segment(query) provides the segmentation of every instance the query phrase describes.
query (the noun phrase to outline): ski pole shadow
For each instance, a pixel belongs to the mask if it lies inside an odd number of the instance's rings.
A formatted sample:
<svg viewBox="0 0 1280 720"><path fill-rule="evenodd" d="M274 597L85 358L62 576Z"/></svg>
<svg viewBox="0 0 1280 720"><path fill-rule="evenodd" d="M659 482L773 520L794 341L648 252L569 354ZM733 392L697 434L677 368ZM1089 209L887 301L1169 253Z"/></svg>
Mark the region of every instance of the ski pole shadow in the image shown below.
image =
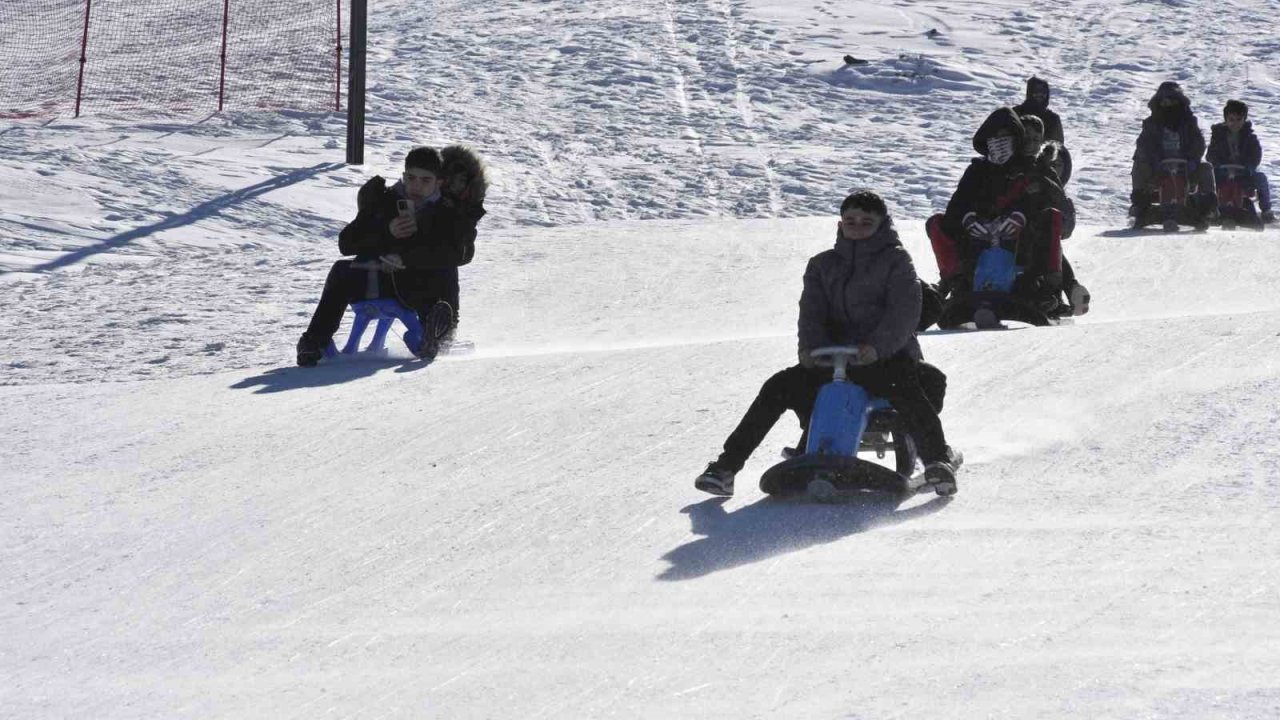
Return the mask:
<svg viewBox="0 0 1280 720"><path fill-rule="evenodd" d="M897 501L867 497L836 504L819 504L766 497L755 503L731 512L724 511L725 498L714 498L685 507L680 511L690 515L691 531L703 537L673 549L662 557L671 565L656 577L661 581L687 580L764 560L782 554L834 541L879 527L894 525L938 512L951 502L951 497L935 497L924 503L901 509Z"/></svg>
<svg viewBox="0 0 1280 720"><path fill-rule="evenodd" d="M415 372L429 365L416 360L408 361L395 359L363 360L356 361L325 362L315 367L307 368L291 366L272 369L258 375L245 378L231 385L231 389L254 389L254 394L267 394L292 390L336 385L370 377L381 370L394 367L397 373Z"/></svg>

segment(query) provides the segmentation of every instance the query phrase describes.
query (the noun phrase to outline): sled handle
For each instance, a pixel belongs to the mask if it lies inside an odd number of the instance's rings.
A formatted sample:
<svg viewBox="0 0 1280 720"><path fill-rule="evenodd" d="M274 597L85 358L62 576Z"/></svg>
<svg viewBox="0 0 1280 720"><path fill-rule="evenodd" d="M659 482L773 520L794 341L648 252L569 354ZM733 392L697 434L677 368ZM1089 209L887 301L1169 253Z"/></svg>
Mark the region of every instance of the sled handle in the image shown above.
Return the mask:
<svg viewBox="0 0 1280 720"><path fill-rule="evenodd" d="M846 367L850 364L859 365L854 361L858 354L858 346L825 346L811 350L810 355L820 367L833 367L833 379L837 381L843 381L847 378Z"/></svg>

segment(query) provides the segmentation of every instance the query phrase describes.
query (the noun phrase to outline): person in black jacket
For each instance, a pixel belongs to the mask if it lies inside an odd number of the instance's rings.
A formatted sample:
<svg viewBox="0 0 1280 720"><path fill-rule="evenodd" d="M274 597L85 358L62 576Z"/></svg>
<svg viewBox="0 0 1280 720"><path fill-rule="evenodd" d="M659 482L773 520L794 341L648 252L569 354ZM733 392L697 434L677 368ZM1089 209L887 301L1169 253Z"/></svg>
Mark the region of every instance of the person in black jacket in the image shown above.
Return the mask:
<svg viewBox="0 0 1280 720"><path fill-rule="evenodd" d="M1059 115L1048 108L1050 97L1050 87L1047 81L1034 76L1026 80L1026 96L1024 102L1012 109L1019 115L1032 115L1040 119L1044 126L1044 139L1058 143L1061 147L1065 145L1062 123Z"/></svg>
<svg viewBox="0 0 1280 720"><path fill-rule="evenodd" d="M1272 209L1268 177L1258 169L1262 156L1262 149L1259 141L1248 118L1248 106L1242 101L1233 99L1226 102L1223 110L1224 122L1212 125L1206 158L1214 167L1216 181L1220 184L1227 174L1224 165L1243 165L1249 181L1257 191L1262 223L1273 223L1275 219Z"/></svg>
<svg viewBox="0 0 1280 720"><path fill-rule="evenodd" d="M1177 82L1167 81L1162 83L1147 104L1151 114L1143 120L1140 134L1136 142L1131 174L1132 186L1130 215L1139 225L1149 216L1148 209L1153 200L1153 192L1162 169L1162 162L1168 160L1185 160L1188 186L1188 203L1195 216L1197 229L1207 229L1209 216L1217 210L1216 187L1212 166L1202 160L1207 146L1188 99Z"/></svg>
<svg viewBox="0 0 1280 720"><path fill-rule="evenodd" d="M1057 182L1064 189L1060 208L1062 215L1062 226L1061 241L1071 237L1076 223L1075 205L1065 191L1065 186L1071 175L1072 163L1070 153L1059 143L1045 138L1043 122L1035 115L1024 115L1019 118L1023 122L1026 133L1023 155L1040 173ZM1072 315L1082 315L1088 312L1091 297L1087 289L1078 282L1073 269L1064 251L1061 258L1062 270L1062 288Z"/></svg>
<svg viewBox="0 0 1280 720"><path fill-rule="evenodd" d="M417 312L425 329L420 347L412 349L417 356L432 360L457 321L458 289L457 268L472 261L477 223L484 216L483 199L485 185L478 159L467 149L452 145L442 153L430 147L415 147L406 155L402 179L389 189L380 175L368 180L357 195L358 214L339 234L339 252L355 259L338 261L330 268L321 297L308 327L297 343L297 365L307 367L317 364L338 328L347 305L358 300L393 298ZM467 170L471 175L459 178Z"/></svg>
<svg viewBox="0 0 1280 720"><path fill-rule="evenodd" d="M1061 248L1065 221L1063 210L1070 204L1055 177L1042 171L1026 152L1026 130L1019 117L1010 107L993 110L976 132L971 143L981 157L973 159L954 191L945 213L929 217L926 226L939 268L939 292L949 299L938 325L949 327L974 319L964 315L976 309L969 299L978 258L984 250L995 245L1015 246L1018 263L1025 268L1014 290L1021 303L1035 306L1034 316L1057 317L1074 309L1060 304L1060 293L1073 294L1074 287L1065 286Z"/></svg>
<svg viewBox="0 0 1280 720"><path fill-rule="evenodd" d="M927 482L939 495L954 494L959 456L947 445L938 414L946 384L945 375L930 365L927 378L915 333L920 313L921 289L910 255L901 244L883 199L867 189L851 193L841 204L835 247L811 258L805 271L798 323L798 364L779 372L767 380L735 430L724 443L723 452L695 479L695 487L711 494L732 496L735 476L786 409L794 410L806 430L820 388L833 379L833 369L816 367L810 351L824 346L843 345L858 346L858 358L850 362L848 379L890 402L917 443Z"/></svg>

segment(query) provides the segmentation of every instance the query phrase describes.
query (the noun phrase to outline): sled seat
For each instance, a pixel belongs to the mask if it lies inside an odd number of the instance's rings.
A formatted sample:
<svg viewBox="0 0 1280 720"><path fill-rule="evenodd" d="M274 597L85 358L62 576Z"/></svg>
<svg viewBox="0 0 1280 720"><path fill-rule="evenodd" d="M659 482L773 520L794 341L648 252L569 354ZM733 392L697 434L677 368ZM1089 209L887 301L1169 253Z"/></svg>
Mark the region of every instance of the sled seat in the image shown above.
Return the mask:
<svg viewBox="0 0 1280 720"><path fill-rule="evenodd" d="M340 353L350 355L360 351L359 344L364 333L370 323L376 321L374 336L364 351L379 351L384 348L387 335L394 320L398 320L408 329L402 338L410 349L420 346L423 335L423 328L416 312L392 297L354 302L350 306L354 314L354 320L349 336ZM325 352L326 357L334 357L340 354L332 340Z"/></svg>

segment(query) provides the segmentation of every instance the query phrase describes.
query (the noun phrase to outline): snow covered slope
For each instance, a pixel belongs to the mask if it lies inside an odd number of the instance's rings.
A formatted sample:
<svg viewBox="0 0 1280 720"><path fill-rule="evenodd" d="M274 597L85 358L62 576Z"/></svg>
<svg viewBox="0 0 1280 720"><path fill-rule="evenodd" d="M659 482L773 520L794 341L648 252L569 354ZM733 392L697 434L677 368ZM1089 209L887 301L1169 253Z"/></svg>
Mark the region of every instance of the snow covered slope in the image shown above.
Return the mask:
<svg viewBox="0 0 1280 720"><path fill-rule="evenodd" d="M525 2L379 3L374 10L369 166L342 167L340 116L242 115L156 121L117 117L0 125L0 370L0 717L418 717L1273 718L1280 710L1277 551L1280 411L1280 245L1275 231L1133 236L1121 232L1131 143L1145 99L1162 78L1182 80L1206 126L1229 95L1249 101L1266 149L1280 148L1274 41L1257 29L1274 9L1264 2L1065 3L1042 9L1011 3ZM754 483L799 429L786 417L741 474L735 499L712 499L691 488L766 376L793 361L795 309L805 259L832 242L835 204L852 185L882 190L924 275L933 276L922 220L943 205L968 156L971 130L994 103L1017 101L1031 72L1050 79L1078 165L1073 185L1082 221L1066 250L1095 297L1095 310L1073 326L982 334L926 333L923 350L951 379L943 424L968 459L954 500L918 498L892 513L766 501ZM363 179L392 172L409 144L469 141L488 158L495 178L476 262L463 270L463 330L478 352L424 366L393 345L392 357L297 370L291 356ZM1213 7L1225 14L1216 34L1204 19ZM845 68L844 53L872 61Z"/></svg>

